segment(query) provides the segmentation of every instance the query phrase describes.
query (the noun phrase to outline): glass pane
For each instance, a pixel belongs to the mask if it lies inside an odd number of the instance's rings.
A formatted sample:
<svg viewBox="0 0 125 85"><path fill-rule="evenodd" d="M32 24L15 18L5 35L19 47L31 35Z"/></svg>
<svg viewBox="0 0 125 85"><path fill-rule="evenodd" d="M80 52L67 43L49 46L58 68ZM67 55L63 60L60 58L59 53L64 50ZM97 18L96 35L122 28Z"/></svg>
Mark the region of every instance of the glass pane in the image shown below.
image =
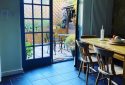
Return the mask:
<svg viewBox="0 0 125 85"><path fill-rule="evenodd" d="M34 6L34 18L41 18L41 6L35 5Z"/></svg>
<svg viewBox="0 0 125 85"><path fill-rule="evenodd" d="M49 39L50 36L48 32L44 33L43 34L43 45L47 45L46 44L50 43L50 37Z"/></svg>
<svg viewBox="0 0 125 85"><path fill-rule="evenodd" d="M34 40L35 45L41 45L42 43L41 44L42 40L42 36L41 33L35 33L34 36L35 39Z"/></svg>
<svg viewBox="0 0 125 85"><path fill-rule="evenodd" d="M32 46L33 44L33 35L31 34L25 34L25 45L28 46Z"/></svg>
<svg viewBox="0 0 125 85"><path fill-rule="evenodd" d="M32 20L28 19L25 19L25 32L32 32L33 31L32 28Z"/></svg>
<svg viewBox="0 0 125 85"><path fill-rule="evenodd" d="M42 6L42 10L43 18L49 18L49 6Z"/></svg>
<svg viewBox="0 0 125 85"><path fill-rule="evenodd" d="M27 18L32 18L32 5L24 5L24 17Z"/></svg>
<svg viewBox="0 0 125 85"><path fill-rule="evenodd" d="M49 57L50 55L50 45L44 45L43 48L43 57ZM45 52L44 53L44 51L45 51Z"/></svg>
<svg viewBox="0 0 125 85"><path fill-rule="evenodd" d="M36 4L41 4L41 0L33 0L33 3Z"/></svg>
<svg viewBox="0 0 125 85"><path fill-rule="evenodd" d="M43 20L43 32L49 32L50 30L50 21L48 20Z"/></svg>
<svg viewBox="0 0 125 85"><path fill-rule="evenodd" d="M49 5L50 1L49 3L49 0L42 0L42 4Z"/></svg>
<svg viewBox="0 0 125 85"><path fill-rule="evenodd" d="M41 32L41 20L34 20L34 32Z"/></svg>
<svg viewBox="0 0 125 85"><path fill-rule="evenodd" d="M24 0L24 3L32 3L32 0Z"/></svg>
<svg viewBox="0 0 125 85"><path fill-rule="evenodd" d="M37 46L39 47L35 47L35 59L43 57L42 56L42 46Z"/></svg>
<svg viewBox="0 0 125 85"><path fill-rule="evenodd" d="M26 58L27 60L32 59L33 59L33 47L27 47L26 49L26 53L27 57Z"/></svg>

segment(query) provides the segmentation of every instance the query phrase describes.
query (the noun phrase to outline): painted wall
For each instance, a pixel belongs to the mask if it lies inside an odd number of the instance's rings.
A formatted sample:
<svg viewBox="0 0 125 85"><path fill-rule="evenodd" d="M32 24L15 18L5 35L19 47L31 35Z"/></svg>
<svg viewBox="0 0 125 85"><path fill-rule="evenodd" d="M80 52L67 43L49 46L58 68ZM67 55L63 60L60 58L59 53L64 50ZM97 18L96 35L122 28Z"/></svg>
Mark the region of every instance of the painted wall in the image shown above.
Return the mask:
<svg viewBox="0 0 125 85"><path fill-rule="evenodd" d="M1 39L0 44L1 42L0 46L1 50L2 68L2 73L5 74L7 73L5 72L8 72L16 70L22 69L21 48L21 40L20 23L20 0L0 0L0 33Z"/></svg>

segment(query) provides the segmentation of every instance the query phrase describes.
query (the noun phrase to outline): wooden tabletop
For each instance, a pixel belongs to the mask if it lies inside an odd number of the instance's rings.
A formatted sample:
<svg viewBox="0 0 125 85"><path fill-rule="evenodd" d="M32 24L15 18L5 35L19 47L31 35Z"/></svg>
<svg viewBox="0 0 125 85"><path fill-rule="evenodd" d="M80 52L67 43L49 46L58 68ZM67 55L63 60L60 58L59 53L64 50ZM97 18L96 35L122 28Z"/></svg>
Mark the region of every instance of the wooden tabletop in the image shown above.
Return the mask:
<svg viewBox="0 0 125 85"><path fill-rule="evenodd" d="M120 45L116 44L118 45L113 45L109 43L109 38L104 38L106 39L102 41L98 39L100 38L83 38L85 39L81 39L81 41L89 44L95 45L99 47L101 47L105 49L110 50L114 52L125 56L125 45L122 45L118 44Z"/></svg>

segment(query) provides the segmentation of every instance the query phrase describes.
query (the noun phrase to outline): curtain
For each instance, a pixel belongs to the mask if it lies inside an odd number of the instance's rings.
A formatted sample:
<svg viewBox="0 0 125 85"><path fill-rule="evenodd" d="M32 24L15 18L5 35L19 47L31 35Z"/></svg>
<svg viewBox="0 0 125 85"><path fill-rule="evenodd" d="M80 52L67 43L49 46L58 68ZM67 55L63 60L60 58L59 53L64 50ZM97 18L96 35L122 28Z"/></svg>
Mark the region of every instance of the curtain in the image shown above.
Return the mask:
<svg viewBox="0 0 125 85"><path fill-rule="evenodd" d="M102 24L105 30L105 36L109 35L110 33L111 35L112 23L112 16L113 4L113 0L84 0L83 9L84 7L83 16L83 34L86 35L98 35L96 36L100 37L100 30L102 26Z"/></svg>
<svg viewBox="0 0 125 85"><path fill-rule="evenodd" d="M78 17L78 25L79 37L82 35L83 31L83 8L84 0L79 0L79 1L78 5L79 3L78 9L79 7L78 14L79 12Z"/></svg>

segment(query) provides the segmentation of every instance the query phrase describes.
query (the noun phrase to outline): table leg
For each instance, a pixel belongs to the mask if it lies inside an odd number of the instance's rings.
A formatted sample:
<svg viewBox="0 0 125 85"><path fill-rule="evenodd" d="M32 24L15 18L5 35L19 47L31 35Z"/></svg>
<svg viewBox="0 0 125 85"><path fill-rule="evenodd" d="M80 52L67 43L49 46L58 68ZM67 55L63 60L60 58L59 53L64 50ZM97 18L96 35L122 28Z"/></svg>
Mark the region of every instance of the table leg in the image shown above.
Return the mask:
<svg viewBox="0 0 125 85"><path fill-rule="evenodd" d="M62 43L63 45L62 41L62 37L59 36L59 40L60 48L58 52L61 51L62 54Z"/></svg>
<svg viewBox="0 0 125 85"><path fill-rule="evenodd" d="M61 50L60 48L61 52L62 54L62 46L63 42L61 37Z"/></svg>
<svg viewBox="0 0 125 85"><path fill-rule="evenodd" d="M124 58L123 67L123 85L125 85L125 60Z"/></svg>

